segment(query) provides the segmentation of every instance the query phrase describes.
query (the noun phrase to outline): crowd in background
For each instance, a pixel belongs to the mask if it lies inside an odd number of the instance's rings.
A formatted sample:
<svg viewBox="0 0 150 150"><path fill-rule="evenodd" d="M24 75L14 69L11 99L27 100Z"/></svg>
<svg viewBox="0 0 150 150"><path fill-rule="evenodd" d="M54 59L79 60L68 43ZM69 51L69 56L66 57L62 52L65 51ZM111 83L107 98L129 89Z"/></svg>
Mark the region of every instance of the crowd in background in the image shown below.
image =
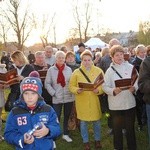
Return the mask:
<svg viewBox="0 0 150 150"><path fill-rule="evenodd" d="M61 119L62 109L63 111L63 132L62 139L68 142L72 142L73 141L69 134L68 125L69 118L73 110L77 120L79 120L79 127L84 146L84 150L90 150L90 146L88 130L88 122L92 122L94 131L95 149L102 149L101 136L101 121L102 113L109 113L108 124L109 129L108 134L113 134L113 145L115 150L123 150L123 134L126 134L127 142L127 146L129 150L136 150L137 148L135 132L135 121L137 116L138 131L142 131L144 125L148 125L148 134L150 140L150 117L149 113L150 109L150 97L148 96L150 92L148 83L150 82L149 73L150 72L149 67L150 63L149 59L150 51L150 46L145 47L142 43L134 47L123 47L117 39L111 39L109 43L109 47L99 48L92 51L83 44L85 43L78 43L79 50L76 52L69 50L64 45L59 51L50 46L46 46L43 51L38 51L34 53L30 51L27 57L22 51L16 51L11 54L4 51L1 58L0 73L4 73L16 67L18 74L18 79L20 82L33 71L45 70L47 71L46 78L42 82L43 85L42 90L42 96L47 104L53 107L58 117L59 122ZM132 74L133 68L135 68L139 77L131 87L125 90L115 86L115 80L130 78ZM14 104L20 95L20 83L18 83L6 88L10 88L10 92L7 99L8 111L12 109ZM104 83L91 91L86 91L78 86L78 82L93 82L94 80L101 72L104 77ZM0 105L0 116L2 113L2 109L5 105L4 95L3 93L4 89L0 84L0 94L1 98ZM0 133L0 141L4 140L1 131ZM2 130L2 119L0 122L0 130Z"/></svg>

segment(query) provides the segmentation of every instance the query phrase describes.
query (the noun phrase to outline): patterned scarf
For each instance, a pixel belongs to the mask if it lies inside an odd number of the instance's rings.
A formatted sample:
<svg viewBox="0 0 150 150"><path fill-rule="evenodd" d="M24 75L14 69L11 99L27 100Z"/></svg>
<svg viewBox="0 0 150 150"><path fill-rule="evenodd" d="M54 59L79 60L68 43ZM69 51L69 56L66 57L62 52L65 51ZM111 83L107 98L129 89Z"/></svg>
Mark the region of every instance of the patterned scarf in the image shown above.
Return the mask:
<svg viewBox="0 0 150 150"><path fill-rule="evenodd" d="M63 66L58 66L56 63L56 66L58 69L59 70L57 79L57 83L60 83L63 88L66 84L65 81L65 78L62 71L64 70L65 64L61 65Z"/></svg>

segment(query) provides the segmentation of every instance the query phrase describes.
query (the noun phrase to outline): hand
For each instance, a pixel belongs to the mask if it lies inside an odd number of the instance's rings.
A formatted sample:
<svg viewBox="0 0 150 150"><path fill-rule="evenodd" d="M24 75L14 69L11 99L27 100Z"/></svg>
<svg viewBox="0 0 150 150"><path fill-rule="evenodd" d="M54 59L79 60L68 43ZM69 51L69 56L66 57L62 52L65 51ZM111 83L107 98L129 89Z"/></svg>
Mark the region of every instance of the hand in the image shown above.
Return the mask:
<svg viewBox="0 0 150 150"><path fill-rule="evenodd" d="M34 130L36 131L32 134L37 138L41 138L45 136L49 133L49 129L43 124L45 123L42 123L42 128L40 129Z"/></svg>
<svg viewBox="0 0 150 150"><path fill-rule="evenodd" d="M33 143L34 142L34 138L33 135L28 135L30 134L26 133L24 135L24 143L29 144Z"/></svg>
<svg viewBox="0 0 150 150"><path fill-rule="evenodd" d="M113 90L114 96L115 96L121 92L122 90L118 87Z"/></svg>
<svg viewBox="0 0 150 150"><path fill-rule="evenodd" d="M99 90L97 88L92 91L96 94L100 93L99 92Z"/></svg>
<svg viewBox="0 0 150 150"><path fill-rule="evenodd" d="M79 88L77 91L78 94L82 93L84 90L83 88Z"/></svg>
<svg viewBox="0 0 150 150"><path fill-rule="evenodd" d="M18 75L17 80L20 81L24 79L24 77L20 75Z"/></svg>
<svg viewBox="0 0 150 150"><path fill-rule="evenodd" d="M132 85L129 89L130 92L133 93L135 92L135 87L133 86Z"/></svg>

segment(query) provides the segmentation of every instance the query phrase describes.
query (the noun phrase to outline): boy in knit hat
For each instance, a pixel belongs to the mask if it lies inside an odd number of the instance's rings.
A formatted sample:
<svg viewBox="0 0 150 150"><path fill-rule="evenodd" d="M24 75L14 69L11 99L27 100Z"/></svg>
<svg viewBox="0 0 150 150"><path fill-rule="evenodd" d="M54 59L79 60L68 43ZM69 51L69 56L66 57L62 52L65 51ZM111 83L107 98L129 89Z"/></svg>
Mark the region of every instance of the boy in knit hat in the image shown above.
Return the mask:
<svg viewBox="0 0 150 150"><path fill-rule="evenodd" d="M15 145L17 150L23 149L30 150L36 149L41 150L53 150L53 139L57 138L61 133L60 125L58 121L57 116L55 112L51 106L47 105L41 95L42 91L42 84L41 80L37 77L31 77L31 76L23 79L21 83L20 90L21 88L21 94L19 100L15 103L15 107L11 110L9 115L7 119L4 135L6 141L11 144ZM39 128L36 126L40 124Z"/></svg>

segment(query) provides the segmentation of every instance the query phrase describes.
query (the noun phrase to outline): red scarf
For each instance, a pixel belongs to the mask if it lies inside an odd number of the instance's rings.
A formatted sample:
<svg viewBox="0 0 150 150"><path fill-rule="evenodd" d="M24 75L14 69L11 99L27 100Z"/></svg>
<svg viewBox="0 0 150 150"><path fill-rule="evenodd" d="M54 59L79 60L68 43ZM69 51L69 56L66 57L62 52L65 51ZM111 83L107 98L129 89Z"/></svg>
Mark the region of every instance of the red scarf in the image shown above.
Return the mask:
<svg viewBox="0 0 150 150"><path fill-rule="evenodd" d="M56 63L56 66L58 69L59 70L57 79L57 83L60 83L63 88L66 84L65 81L65 78L62 71L64 70L65 64L61 65L63 66L58 66Z"/></svg>

